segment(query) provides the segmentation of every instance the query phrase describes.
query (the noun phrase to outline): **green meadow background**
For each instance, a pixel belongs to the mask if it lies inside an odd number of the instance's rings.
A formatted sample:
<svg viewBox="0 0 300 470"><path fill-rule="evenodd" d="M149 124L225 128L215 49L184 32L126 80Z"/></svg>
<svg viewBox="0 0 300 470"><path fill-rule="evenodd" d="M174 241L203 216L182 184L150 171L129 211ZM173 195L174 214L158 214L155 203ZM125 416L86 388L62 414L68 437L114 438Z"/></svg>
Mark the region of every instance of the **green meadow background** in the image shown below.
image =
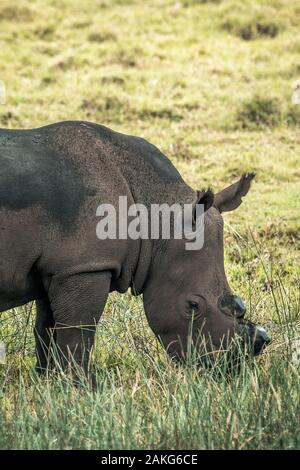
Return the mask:
<svg viewBox="0 0 300 470"><path fill-rule="evenodd" d="M298 0L154 0L147 2L140 0L0 0L0 80L5 83L7 92L6 104L0 105L0 128L31 128L62 120L74 119L95 121L122 132L142 136L157 145L170 159L193 188L211 187L216 191L235 181L245 171L255 171L258 177L240 209L224 216L226 269L230 285L247 301L249 318L267 327L273 342L262 356L254 360L242 360L241 370L228 376L224 370L216 371L199 370L193 366L175 367L167 358L146 324L141 299L112 294L99 327L94 359L98 385L93 392L83 380L82 388L75 388L66 376L40 378L35 377L33 336L34 304L7 312L0 316L0 339L7 344L7 363L0 366L0 448L43 449L99 448L106 449L156 448L161 449L291 449L300 447L300 347L296 345L300 323L299 267L300 219L300 105L292 105L293 84L300 76L300 4Z"/></svg>

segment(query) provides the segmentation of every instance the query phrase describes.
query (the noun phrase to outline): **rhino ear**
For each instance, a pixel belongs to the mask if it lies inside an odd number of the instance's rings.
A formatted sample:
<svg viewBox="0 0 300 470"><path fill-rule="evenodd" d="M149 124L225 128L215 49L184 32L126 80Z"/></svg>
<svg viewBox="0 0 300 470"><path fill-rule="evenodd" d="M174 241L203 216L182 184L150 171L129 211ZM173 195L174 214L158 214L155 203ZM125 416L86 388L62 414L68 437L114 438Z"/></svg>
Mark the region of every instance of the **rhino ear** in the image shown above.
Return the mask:
<svg viewBox="0 0 300 470"><path fill-rule="evenodd" d="M196 205L201 204L204 206L204 212L205 212L213 205L214 201L214 195L213 191L209 188L206 190L201 190L197 191L197 194Z"/></svg>
<svg viewBox="0 0 300 470"><path fill-rule="evenodd" d="M197 190L196 201L194 206L193 209L192 217L193 225L196 224L197 216L197 205L203 204L201 205L205 206L203 208L203 213L205 212L213 205L214 201L214 194L213 192L210 188L206 190Z"/></svg>
<svg viewBox="0 0 300 470"><path fill-rule="evenodd" d="M231 211L239 207L242 202L242 197L246 195L250 188L251 182L255 176L254 172L243 175L240 180L221 191L215 195L214 202L214 206L221 212Z"/></svg>

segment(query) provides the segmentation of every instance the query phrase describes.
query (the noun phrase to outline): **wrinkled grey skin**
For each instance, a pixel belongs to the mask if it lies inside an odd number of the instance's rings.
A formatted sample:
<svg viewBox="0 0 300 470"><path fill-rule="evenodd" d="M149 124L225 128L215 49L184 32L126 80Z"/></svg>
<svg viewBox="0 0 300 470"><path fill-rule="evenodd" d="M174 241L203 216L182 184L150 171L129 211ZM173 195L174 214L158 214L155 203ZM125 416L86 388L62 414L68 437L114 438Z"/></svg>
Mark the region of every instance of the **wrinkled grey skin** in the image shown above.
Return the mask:
<svg viewBox="0 0 300 470"><path fill-rule="evenodd" d="M47 368L51 334L56 343L62 365L66 366L71 357L84 368L88 368L88 359L94 340L95 329L105 305L109 292L116 290L122 293L131 287L136 295L143 294L145 310L150 326L173 358L182 359L186 356L189 327L195 344L203 337L208 348L220 348L238 333L246 335L254 349L254 353L259 353L268 341L265 332L242 320L246 310L240 298L232 294L225 275L223 253L223 224L221 212L232 210L240 205L242 197L248 192L253 174L244 175L240 181L214 196L211 191L197 192L188 187L171 163L158 149L141 138L123 135L102 126L86 122L64 122L32 130L0 130L0 312L36 299L37 313L35 334L38 370ZM113 203L117 209L119 195L128 196L128 204L142 203L148 206L153 203L200 203L205 205L205 240L203 249L196 251L185 251L185 240L99 240L96 236L96 209L100 203Z"/></svg>

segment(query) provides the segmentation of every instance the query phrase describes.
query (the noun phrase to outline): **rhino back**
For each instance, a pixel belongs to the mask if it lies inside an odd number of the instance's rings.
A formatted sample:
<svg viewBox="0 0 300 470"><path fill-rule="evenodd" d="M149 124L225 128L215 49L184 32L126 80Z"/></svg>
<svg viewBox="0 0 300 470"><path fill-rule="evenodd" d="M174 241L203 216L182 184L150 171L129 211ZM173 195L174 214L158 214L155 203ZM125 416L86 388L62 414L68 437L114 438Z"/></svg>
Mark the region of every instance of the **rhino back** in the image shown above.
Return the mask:
<svg viewBox="0 0 300 470"><path fill-rule="evenodd" d="M52 148L43 132L37 130L27 131L20 131L0 130L0 163L1 167L0 180L0 208L8 209L15 211L37 206L47 211L53 219L65 225L69 224L74 220L85 197L86 189L77 168L72 161L64 156L63 152L59 153Z"/></svg>
<svg viewBox="0 0 300 470"><path fill-rule="evenodd" d="M111 147L111 154L114 154L113 150L117 148L119 156L125 160L126 160L126 153L130 154L133 164L134 160L141 166L143 162L151 166L153 170L157 175L159 179L169 182L183 182L181 175L168 158L154 145L143 138L131 135L123 134L112 130L104 126L97 124L88 122L83 124L95 131L101 140L107 142ZM130 171L134 171L134 167L132 167ZM123 170L126 170L125 165Z"/></svg>
<svg viewBox="0 0 300 470"><path fill-rule="evenodd" d="M130 194L135 201L147 204L158 203L188 202L193 199L193 191L185 183L177 170L170 161L159 149L142 138L118 133L104 126L88 122L76 121L65 121L37 129L18 131L0 130L0 208L8 208L14 211L37 206L45 210L55 222L67 227L75 221L85 203L92 197L97 205L103 202L116 202L116 196Z"/></svg>
<svg viewBox="0 0 300 470"><path fill-rule="evenodd" d="M194 192L184 181L178 171L172 163L158 148L147 141L143 138L119 133L100 125L87 122L81 124L93 132L93 138L97 147L97 158L101 160L103 166L110 168L109 174L112 179L117 171L127 183L133 195L135 202L143 203L147 205L153 203L158 203L191 202L194 198ZM91 144L91 152L93 152Z"/></svg>

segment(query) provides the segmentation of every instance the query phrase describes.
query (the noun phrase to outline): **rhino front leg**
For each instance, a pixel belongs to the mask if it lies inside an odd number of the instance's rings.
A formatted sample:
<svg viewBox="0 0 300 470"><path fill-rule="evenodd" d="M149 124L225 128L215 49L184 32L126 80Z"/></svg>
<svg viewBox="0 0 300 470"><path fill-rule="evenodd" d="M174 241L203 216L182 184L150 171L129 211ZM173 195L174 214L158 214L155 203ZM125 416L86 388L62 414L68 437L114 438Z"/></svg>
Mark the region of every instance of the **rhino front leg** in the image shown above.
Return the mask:
<svg viewBox="0 0 300 470"><path fill-rule="evenodd" d="M34 334L35 334L36 350L36 356L37 362L36 369L38 373L44 373L47 368L53 368L54 348L56 339L56 335L54 328L55 323L52 310L48 298L46 297L36 301L36 320Z"/></svg>
<svg viewBox="0 0 300 470"><path fill-rule="evenodd" d="M79 367L83 369L85 373L89 372L90 356L94 343L96 327L106 303L107 298L110 290L111 272L90 272L71 275L67 277L55 276L53 277L49 287L48 294L55 322L56 341L58 358L61 368L66 369L69 365L73 372Z"/></svg>

